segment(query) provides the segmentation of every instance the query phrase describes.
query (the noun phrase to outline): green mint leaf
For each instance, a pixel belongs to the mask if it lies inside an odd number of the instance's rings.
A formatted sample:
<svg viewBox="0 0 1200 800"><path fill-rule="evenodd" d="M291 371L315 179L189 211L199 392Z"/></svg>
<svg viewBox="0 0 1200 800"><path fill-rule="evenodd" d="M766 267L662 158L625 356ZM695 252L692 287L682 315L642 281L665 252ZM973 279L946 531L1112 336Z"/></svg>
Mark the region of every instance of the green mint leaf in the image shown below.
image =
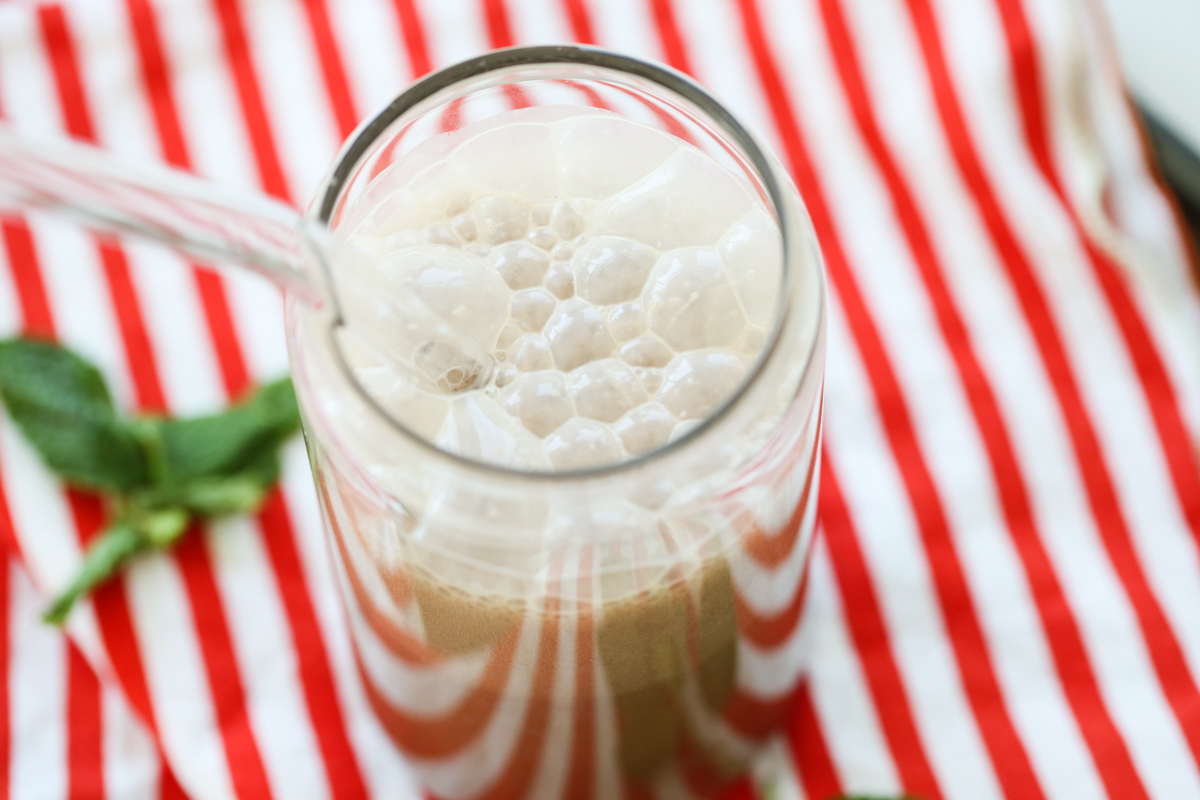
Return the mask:
<svg viewBox="0 0 1200 800"><path fill-rule="evenodd" d="M97 537L88 548L79 574L69 588L56 599L44 616L45 621L54 624L61 624L77 600L114 575L118 568L130 558L146 548L146 540L127 520L119 520Z"/></svg>
<svg viewBox="0 0 1200 800"><path fill-rule="evenodd" d="M264 452L272 452L299 429L300 421L297 403L290 380L286 378L262 387L246 400L218 414L188 419L158 421L158 445L151 445L149 449L159 448L157 460L160 474L155 477L162 485L181 485L199 478L233 477L260 462Z"/></svg>
<svg viewBox="0 0 1200 800"><path fill-rule="evenodd" d="M137 496L138 505L148 508L182 508L195 514L208 517L246 513L256 511L261 505L268 490L274 482L273 478L254 472L248 472L228 477L198 478L179 484L174 484L139 492Z"/></svg>
<svg viewBox="0 0 1200 800"><path fill-rule="evenodd" d="M68 483L96 489L123 491L144 484L147 479L147 464L140 443L129 427L118 418L102 375L94 366L65 348L46 341L17 338L0 341L0 396L14 421L51 470Z"/></svg>
<svg viewBox="0 0 1200 800"><path fill-rule="evenodd" d="M263 485L261 481L251 476L237 476L229 478L198 479L187 486L182 499L183 504L197 513L207 516L219 516L253 512L260 508L269 487Z"/></svg>
<svg viewBox="0 0 1200 800"><path fill-rule="evenodd" d="M151 546L157 549L163 549L173 545L186 531L191 517L186 509L177 507L171 507L150 512L137 520L136 527L138 531Z"/></svg>

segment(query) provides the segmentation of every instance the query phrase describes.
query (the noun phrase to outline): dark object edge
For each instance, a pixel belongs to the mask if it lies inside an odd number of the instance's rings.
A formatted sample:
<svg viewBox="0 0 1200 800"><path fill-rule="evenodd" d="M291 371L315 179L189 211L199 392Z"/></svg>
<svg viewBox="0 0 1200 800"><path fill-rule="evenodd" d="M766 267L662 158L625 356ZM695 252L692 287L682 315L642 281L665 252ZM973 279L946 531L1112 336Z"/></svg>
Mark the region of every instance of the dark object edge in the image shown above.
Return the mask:
<svg viewBox="0 0 1200 800"><path fill-rule="evenodd" d="M1193 241L1200 250L1200 156L1173 130L1141 102L1135 101L1136 108L1141 118L1151 148L1165 182L1175 196L1192 235Z"/></svg>

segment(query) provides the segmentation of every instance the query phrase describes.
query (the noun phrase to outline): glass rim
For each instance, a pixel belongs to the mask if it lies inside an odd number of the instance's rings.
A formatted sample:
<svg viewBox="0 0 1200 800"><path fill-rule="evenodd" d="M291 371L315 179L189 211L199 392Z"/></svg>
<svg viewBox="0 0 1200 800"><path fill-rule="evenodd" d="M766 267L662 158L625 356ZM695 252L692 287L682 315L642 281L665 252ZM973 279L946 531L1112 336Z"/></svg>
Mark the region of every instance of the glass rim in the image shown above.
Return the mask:
<svg viewBox="0 0 1200 800"><path fill-rule="evenodd" d="M686 100L710 117L741 150L742 154L758 174L780 228L783 264L776 317L763 347L737 389L714 411L678 439L623 461L572 470L525 470L471 458L441 448L394 417L359 382L338 340L337 329L345 324L330 266L321 247L312 248L332 297L332 315L326 332L339 370L364 404L391 428L426 451L459 467L493 476L554 483L603 478L629 473L688 449L730 414L760 379L777 348L789 313L789 291L795 277L789 268L802 238L787 216L786 178L755 135L742 125L726 107L692 78L670 67L587 45L528 45L493 50L429 73L413 83L377 114L361 123L342 146L331 170L317 189L314 203L307 216L328 236L330 220L359 163L383 134L407 112L455 85L509 68L536 65L584 66L641 78ZM802 376L809 375L820 337L815 335L804 356ZM825 303L818 302L814 328L819 331ZM823 295L823 283L818 281L818 292ZM511 83L523 82L518 76Z"/></svg>

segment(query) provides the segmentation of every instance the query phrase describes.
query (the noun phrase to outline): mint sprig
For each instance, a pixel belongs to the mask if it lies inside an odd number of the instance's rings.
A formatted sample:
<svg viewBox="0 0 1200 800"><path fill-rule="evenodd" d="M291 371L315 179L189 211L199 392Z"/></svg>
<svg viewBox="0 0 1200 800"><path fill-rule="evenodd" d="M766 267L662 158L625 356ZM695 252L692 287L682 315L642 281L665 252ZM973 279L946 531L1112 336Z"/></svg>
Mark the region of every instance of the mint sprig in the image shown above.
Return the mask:
<svg viewBox="0 0 1200 800"><path fill-rule="evenodd" d="M111 577L136 555L172 547L196 520L255 511L280 476L279 446L299 429L299 413L291 381L286 378L262 387L239 403L216 414L184 419L152 417L127 418L119 415L100 371L80 356L57 344L33 338L0 339L0 397L14 422L56 475L69 485L105 496L110 513L107 527L88 547L78 576L45 614L46 621L61 624L76 601Z"/></svg>

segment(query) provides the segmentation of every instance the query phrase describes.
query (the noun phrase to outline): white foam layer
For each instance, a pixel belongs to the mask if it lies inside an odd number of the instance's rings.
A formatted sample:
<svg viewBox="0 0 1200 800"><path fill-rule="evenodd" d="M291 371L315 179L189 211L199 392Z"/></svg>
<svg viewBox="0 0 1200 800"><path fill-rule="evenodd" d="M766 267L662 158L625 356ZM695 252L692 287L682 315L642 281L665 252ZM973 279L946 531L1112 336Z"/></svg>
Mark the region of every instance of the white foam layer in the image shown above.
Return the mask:
<svg viewBox="0 0 1200 800"><path fill-rule="evenodd" d="M364 387L405 424L444 449L469 457L520 469L576 469L603 465L649 452L686 433L739 387L772 322L782 279L779 229L745 182L696 148L666 133L595 108L543 107L508 112L425 141L384 170L345 213L352 243L374 257L388 284L414 293L455 331L492 354L496 364L490 386L468 390L460 353L443 345L427 345L402 355L442 387L416 386L365 348L351 348L350 358ZM359 330L360 340L376 342L369 330Z"/></svg>

